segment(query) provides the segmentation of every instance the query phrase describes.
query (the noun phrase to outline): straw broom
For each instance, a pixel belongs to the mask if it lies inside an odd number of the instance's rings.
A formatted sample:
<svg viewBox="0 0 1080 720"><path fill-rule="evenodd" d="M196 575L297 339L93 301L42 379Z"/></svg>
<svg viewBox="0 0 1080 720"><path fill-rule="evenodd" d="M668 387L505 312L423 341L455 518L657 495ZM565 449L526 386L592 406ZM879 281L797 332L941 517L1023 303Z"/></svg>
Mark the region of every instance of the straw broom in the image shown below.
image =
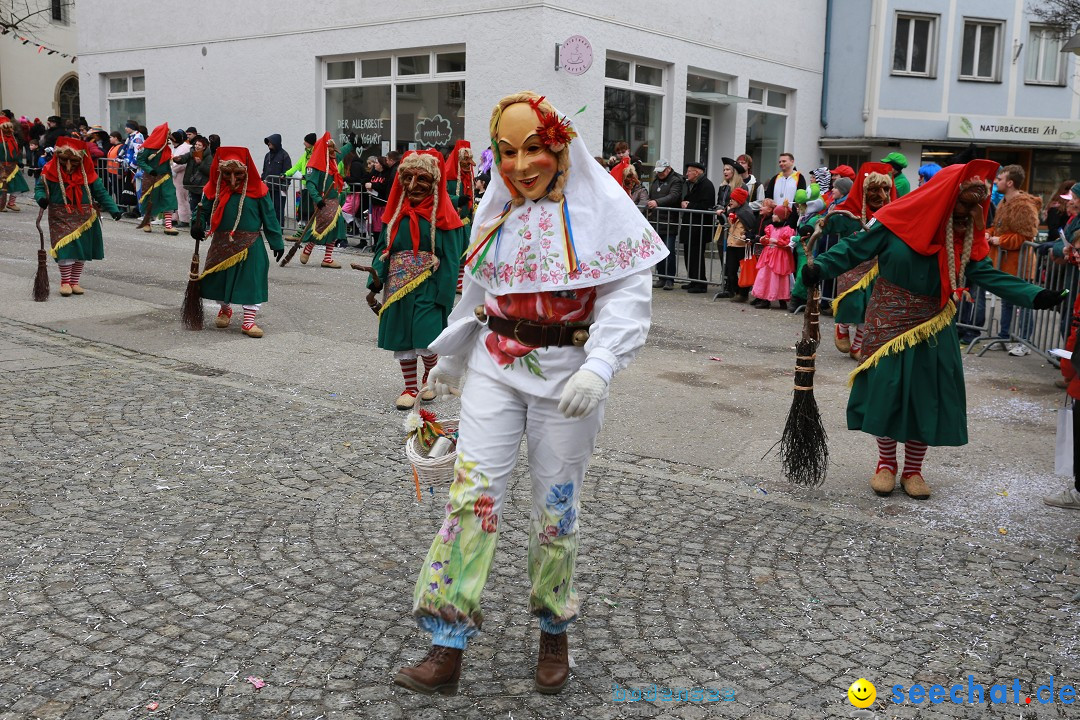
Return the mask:
<svg viewBox="0 0 1080 720"><path fill-rule="evenodd" d="M795 485L812 488L820 486L824 481L828 464L827 436L813 391L816 352L820 339L819 321L820 283L807 287L808 299L806 307L802 337L796 344L796 366L794 382L795 386L792 403L779 445L779 453L785 476ZM812 267L814 263L810 249L823 229L820 223L815 232L803 245L808 265Z"/></svg>
<svg viewBox="0 0 1080 720"><path fill-rule="evenodd" d="M182 307L182 323L187 330L203 330L204 314L201 293L200 268L200 258L199 253L200 239L196 239L194 252L189 270L189 279L186 289Z"/></svg>
<svg viewBox="0 0 1080 720"><path fill-rule="evenodd" d="M38 252L38 263L33 288L33 300L36 302L43 302L48 300L50 290L47 266L47 253L45 249L45 244L43 232L41 226L41 222L45 209L40 208L36 221L36 226L39 233L40 246Z"/></svg>

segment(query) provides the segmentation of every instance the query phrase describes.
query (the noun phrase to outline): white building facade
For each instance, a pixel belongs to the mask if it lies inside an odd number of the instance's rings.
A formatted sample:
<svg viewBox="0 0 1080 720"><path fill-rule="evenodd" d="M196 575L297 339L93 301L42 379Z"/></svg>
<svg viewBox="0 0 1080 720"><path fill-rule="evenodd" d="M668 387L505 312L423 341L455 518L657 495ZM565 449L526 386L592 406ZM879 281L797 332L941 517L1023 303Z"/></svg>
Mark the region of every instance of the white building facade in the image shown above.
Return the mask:
<svg viewBox="0 0 1080 720"><path fill-rule="evenodd" d="M828 6L829 44L824 89L822 148L833 165L879 159L895 149L905 154L910 163L907 174L914 188L920 163L939 162L974 145L975 154L1006 164L1019 164L1027 170L1029 191L1046 198L1066 179L1080 177L1080 73L1076 55L1060 52L1065 40L1028 13L1030 1L1017 0L830 0Z"/></svg>
<svg viewBox="0 0 1080 720"><path fill-rule="evenodd" d="M73 124L77 122L80 115L79 70L76 59L77 29L75 23L73 3L69 0L26 0L27 11L22 11L22 3L17 4L20 14L31 15L24 30L12 31L0 37L0 108L11 109L17 117L26 115L31 121L38 116L43 122L48 116L56 115Z"/></svg>
<svg viewBox="0 0 1080 720"><path fill-rule="evenodd" d="M461 138L486 147L490 109L501 96L527 88L541 93L574 119L592 154L610 156L617 141L624 140L649 169L661 157L678 166L692 160L705 162L715 180L723 157L751 151L759 174L771 175L780 152L792 151L806 167L817 165L825 0L795 3L778 0L754 2L754 13L732 11L728 3L559 0L511 3L456 0L383 3L332 0L319 4L245 0L216 6L205 22L169 22L170 6L190 17L190 6L174 3L135 3L114 14L107 0L79 0L79 49L84 115L114 130L131 117L152 127L161 122L221 135L223 144L248 146L257 160L265 152L263 137L279 132L294 158L308 132L356 133L367 155L432 146L444 149ZM798 37L784 35L761 17L784 18L783 27L798 28Z"/></svg>

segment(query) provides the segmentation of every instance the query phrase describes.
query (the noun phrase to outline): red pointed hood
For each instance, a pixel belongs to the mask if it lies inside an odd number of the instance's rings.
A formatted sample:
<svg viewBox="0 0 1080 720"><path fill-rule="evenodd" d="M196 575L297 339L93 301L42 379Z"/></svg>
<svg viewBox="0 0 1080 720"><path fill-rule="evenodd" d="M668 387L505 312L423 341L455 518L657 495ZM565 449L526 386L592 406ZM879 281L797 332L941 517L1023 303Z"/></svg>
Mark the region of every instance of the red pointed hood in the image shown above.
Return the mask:
<svg viewBox="0 0 1080 720"><path fill-rule="evenodd" d="M973 179L992 182L996 176L999 164L990 160L978 159L963 165L952 165L941 170L927 183L879 210L874 217L919 254L928 256L938 254L942 285L942 307L946 303L950 287L947 251L960 252L960 238L954 239L954 249L946 248L946 225L950 223L960 190L961 183ZM990 202L989 192L983 204L982 222L975 222L971 261L979 261L987 256L989 248L984 225Z"/></svg>
<svg viewBox="0 0 1080 720"><path fill-rule="evenodd" d="M214 203L209 232L214 232L220 223L224 208L235 193L229 185L220 185L221 198L217 197L220 180L220 163L231 160L243 163L247 169L246 190L245 194L249 198L256 199L264 197L268 192L267 186L261 179L260 174L250 154L249 150L245 147L221 146L215 154L210 172L209 181L203 189L204 196Z"/></svg>
<svg viewBox="0 0 1080 720"><path fill-rule="evenodd" d="M877 162L866 162L861 165L859 170L853 181L853 185L844 202L833 209L851 212L854 216L861 218L866 178L871 173L878 173L889 177L893 167L885 163ZM890 203L897 199L895 185L891 183L890 196ZM873 217L873 213L868 210L869 217Z"/></svg>
<svg viewBox="0 0 1080 720"><path fill-rule="evenodd" d="M468 177L461 177L460 168L460 154L462 149L471 149L471 143L467 140L458 140L443 166L443 179L449 191L452 183L461 182L460 194L468 196L471 202L473 197L474 183L475 161L469 170Z"/></svg>
<svg viewBox="0 0 1080 720"><path fill-rule="evenodd" d="M98 177L88 150L86 142L72 137L62 136L57 139L53 156L42 169L42 175L48 181L61 184L66 190L67 195L65 200L66 204L81 207L83 200L80 190L84 185L88 185L96 181ZM58 162L57 155L64 149L69 149L77 152L81 155L82 163L80 170L74 173L64 173L61 179L62 168ZM86 197L87 202L91 201Z"/></svg>
<svg viewBox="0 0 1080 720"><path fill-rule="evenodd" d="M325 132L315 143L309 160L307 164L307 168L321 171L333 177L334 188L340 191L344 186L344 180L339 171L336 157L330 162L328 143L331 139L330 132Z"/></svg>
<svg viewBox="0 0 1080 720"><path fill-rule="evenodd" d="M162 150L158 156L155 161L159 164L170 160L172 156L171 149L169 145L169 128L166 122L156 127L146 139L142 146L144 149L155 150Z"/></svg>

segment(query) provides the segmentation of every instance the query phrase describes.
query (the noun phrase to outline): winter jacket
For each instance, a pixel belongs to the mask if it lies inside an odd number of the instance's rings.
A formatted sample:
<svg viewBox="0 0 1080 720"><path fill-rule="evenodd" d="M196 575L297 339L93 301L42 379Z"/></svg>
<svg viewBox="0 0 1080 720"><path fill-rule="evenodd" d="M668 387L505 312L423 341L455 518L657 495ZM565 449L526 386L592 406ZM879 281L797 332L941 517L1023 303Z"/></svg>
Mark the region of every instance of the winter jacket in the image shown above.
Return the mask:
<svg viewBox="0 0 1080 720"><path fill-rule="evenodd" d="M1060 369L1063 377L1067 383L1067 394L1074 399L1080 399L1080 379L1071 359L1061 359ZM1078 326L1080 322L1080 298L1078 298L1073 308L1070 333L1065 345L1065 349L1071 352L1075 352Z"/></svg>
<svg viewBox="0 0 1080 720"><path fill-rule="evenodd" d="M1000 237L1001 241L1000 246L991 246L990 251L991 259L999 269L1013 275L1017 275L1020 250L1024 242L1034 240L1038 233L1042 200L1037 197L1021 191L1011 199L1000 201L995 216L994 228L987 235ZM1008 251L1003 260L998 264L1001 249Z"/></svg>
<svg viewBox="0 0 1080 720"><path fill-rule="evenodd" d="M679 208L684 191L684 178L673 170L662 180L655 176L649 187L648 197L657 203L657 208L650 211L649 215L658 234L665 236L673 235L678 232L678 212L663 210L661 208Z"/></svg>
<svg viewBox="0 0 1080 720"><path fill-rule="evenodd" d="M185 164L185 170L183 180L183 186L190 192L202 193L203 188L209 180L210 172L213 160L213 155L207 148L203 153L202 162L197 162L194 151L178 156L173 156L173 162L179 164Z"/></svg>
<svg viewBox="0 0 1080 720"><path fill-rule="evenodd" d="M273 134L264 139L264 143L269 143L269 151L265 154L262 167L261 176L264 180L268 177L280 176L283 175L292 163L290 156L282 147L280 134Z"/></svg>
<svg viewBox="0 0 1080 720"><path fill-rule="evenodd" d="M299 159L289 169L284 172L285 176L290 176L298 174L303 178L306 174L306 170L307 164L310 158L312 149L305 147Z"/></svg>

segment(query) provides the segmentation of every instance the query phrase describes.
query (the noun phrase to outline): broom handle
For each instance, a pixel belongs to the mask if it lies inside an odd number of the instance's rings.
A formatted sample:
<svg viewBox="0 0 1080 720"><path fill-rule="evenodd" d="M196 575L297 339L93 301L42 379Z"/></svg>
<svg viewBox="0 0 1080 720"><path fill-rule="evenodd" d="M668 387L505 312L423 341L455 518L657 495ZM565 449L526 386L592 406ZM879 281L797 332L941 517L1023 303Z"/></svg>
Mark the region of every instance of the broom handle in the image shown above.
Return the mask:
<svg viewBox="0 0 1080 720"><path fill-rule="evenodd" d="M195 247L189 271L189 280L193 281L199 279L200 262L199 251L201 241L197 239L195 242Z"/></svg>
<svg viewBox="0 0 1080 720"><path fill-rule="evenodd" d="M37 229L39 233L40 245L40 249L44 252L45 246L43 232L41 225L41 221L45 212L45 208L40 208L35 224Z"/></svg>
<svg viewBox="0 0 1080 720"><path fill-rule="evenodd" d="M803 338L820 341L820 324L819 320L820 304L820 283L811 288L807 288L809 294L804 315L804 321ZM817 221L815 231L806 239L801 241L808 266L814 267L814 260L811 250L822 233L824 226L824 217Z"/></svg>

